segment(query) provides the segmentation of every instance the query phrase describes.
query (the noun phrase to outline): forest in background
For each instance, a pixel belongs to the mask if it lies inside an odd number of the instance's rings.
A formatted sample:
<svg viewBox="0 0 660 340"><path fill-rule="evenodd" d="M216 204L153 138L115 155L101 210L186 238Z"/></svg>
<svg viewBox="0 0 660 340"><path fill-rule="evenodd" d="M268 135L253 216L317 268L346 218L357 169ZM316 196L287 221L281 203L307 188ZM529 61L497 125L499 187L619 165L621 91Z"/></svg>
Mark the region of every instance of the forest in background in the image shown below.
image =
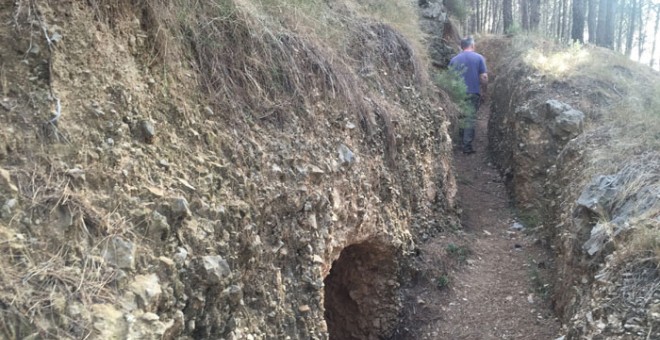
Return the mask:
<svg viewBox="0 0 660 340"><path fill-rule="evenodd" d="M657 43L660 24L660 1L656 0L445 0L446 6L461 23L464 35L484 33L503 34L513 34L523 32L536 32L566 43L576 42L583 43L590 43L618 51L632 59L648 65L655 69L659 68Z"/></svg>

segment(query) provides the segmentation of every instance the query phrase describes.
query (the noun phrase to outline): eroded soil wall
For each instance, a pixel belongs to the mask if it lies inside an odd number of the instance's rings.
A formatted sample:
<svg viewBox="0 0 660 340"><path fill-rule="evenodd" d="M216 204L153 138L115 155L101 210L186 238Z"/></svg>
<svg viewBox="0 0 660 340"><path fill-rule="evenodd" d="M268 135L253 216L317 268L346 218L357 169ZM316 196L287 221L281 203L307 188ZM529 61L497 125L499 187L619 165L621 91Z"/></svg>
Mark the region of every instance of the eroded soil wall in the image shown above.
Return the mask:
<svg viewBox="0 0 660 340"><path fill-rule="evenodd" d="M417 240L437 233L453 219L455 187L451 170L446 116L430 92L426 67L406 36L387 23L355 13L352 7L315 2L287 11L242 1L199 2L63 1L17 1L0 4L0 83L3 125L0 129L1 214L0 337L13 339L39 335L45 338L143 339L327 339L328 329L340 339L349 331L355 338L387 337L394 327L400 306L397 274ZM361 325L353 330L331 314L348 312ZM326 19L327 31L304 25L311 15L315 25ZM376 273L377 282L365 279L367 273ZM283 17L270 20L274 9Z"/></svg>
<svg viewBox="0 0 660 340"><path fill-rule="evenodd" d="M594 48L583 48L591 63L609 65L601 72L613 72L607 83L593 74L574 71L564 75L551 74L538 65L539 58L556 59L560 50L541 44L522 48L507 40L495 39L479 46L484 50L492 49L493 70L497 81L491 85L493 99L489 135L493 161L501 168L519 211L519 217L530 228L535 228L541 238L556 254L556 276L551 284L554 294L552 298L568 339L598 338L619 339L660 338L659 292L655 286L660 278L651 249L635 246L636 230L658 230L657 210L658 176L657 150L642 138L628 139L621 132L621 123L616 123L614 110L625 110L628 98L637 96L648 101L649 93L629 91L622 85L640 81L655 82L642 67L633 65L609 52ZM572 66L581 67L576 51L567 59ZM623 143L634 145L624 151L616 146ZM625 129L634 129L636 125L631 124Z"/></svg>

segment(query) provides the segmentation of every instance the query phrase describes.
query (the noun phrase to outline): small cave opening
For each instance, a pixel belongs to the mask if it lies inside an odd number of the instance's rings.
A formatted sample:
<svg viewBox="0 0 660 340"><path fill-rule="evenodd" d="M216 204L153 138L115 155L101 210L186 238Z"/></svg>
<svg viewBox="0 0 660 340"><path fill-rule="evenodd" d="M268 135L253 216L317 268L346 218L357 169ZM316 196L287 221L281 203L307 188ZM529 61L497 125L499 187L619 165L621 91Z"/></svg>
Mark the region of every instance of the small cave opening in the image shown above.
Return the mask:
<svg viewBox="0 0 660 340"><path fill-rule="evenodd" d="M365 340L389 338L394 331L399 321L399 314L401 307L401 302L397 277L399 267L395 248L382 242L368 241L363 243L351 245L343 249L338 259L333 262L330 272L324 280L325 287L324 298L325 318L327 325L330 340Z"/></svg>

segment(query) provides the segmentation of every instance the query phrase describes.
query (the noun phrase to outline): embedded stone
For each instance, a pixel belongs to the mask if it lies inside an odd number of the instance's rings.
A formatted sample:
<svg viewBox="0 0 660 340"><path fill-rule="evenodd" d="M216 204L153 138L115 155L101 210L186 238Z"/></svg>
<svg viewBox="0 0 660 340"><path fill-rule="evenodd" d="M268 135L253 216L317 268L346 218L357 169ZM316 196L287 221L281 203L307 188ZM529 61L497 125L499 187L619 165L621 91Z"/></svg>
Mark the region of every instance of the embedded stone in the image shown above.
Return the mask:
<svg viewBox="0 0 660 340"><path fill-rule="evenodd" d="M130 289L135 295L139 306L147 311L156 311L162 292L162 291L157 274L149 274L147 275L140 275L136 276L130 285Z"/></svg>
<svg viewBox="0 0 660 340"><path fill-rule="evenodd" d="M119 236L113 236L106 244L106 246L102 253L103 258L110 264L121 269L134 269L135 263L135 245L131 242L126 240Z"/></svg>
<svg viewBox="0 0 660 340"><path fill-rule="evenodd" d="M205 256L201 257L200 261L201 261L202 278L208 283L214 284L222 282L227 277L231 274L231 270L226 260L218 255L214 255L210 256Z"/></svg>

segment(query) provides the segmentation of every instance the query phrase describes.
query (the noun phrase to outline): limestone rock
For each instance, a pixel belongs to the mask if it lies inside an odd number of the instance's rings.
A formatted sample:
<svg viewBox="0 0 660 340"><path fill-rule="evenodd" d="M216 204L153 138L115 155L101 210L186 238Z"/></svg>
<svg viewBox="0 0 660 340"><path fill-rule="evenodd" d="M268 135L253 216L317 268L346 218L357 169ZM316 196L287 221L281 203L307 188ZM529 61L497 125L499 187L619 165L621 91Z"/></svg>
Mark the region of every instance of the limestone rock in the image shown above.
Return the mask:
<svg viewBox="0 0 660 340"><path fill-rule="evenodd" d="M107 262L116 267L122 269L134 269L135 265L135 245L131 242L126 240L119 236L114 236L107 242L102 252L102 256Z"/></svg>
<svg viewBox="0 0 660 340"><path fill-rule="evenodd" d="M222 291L222 295L227 298L232 306L240 305L243 298L243 292L241 287L237 285L232 285Z"/></svg>
<svg viewBox="0 0 660 340"><path fill-rule="evenodd" d="M4 218L6 218L10 217L12 213L12 209L16 206L18 201L16 199L12 198L8 199L2 207L0 211L0 215Z"/></svg>
<svg viewBox="0 0 660 340"><path fill-rule="evenodd" d="M447 42L452 40L457 42L460 38L457 33L451 30L447 30L448 15L442 0L420 0L418 3L420 15L420 24L421 28L429 37L429 51L433 64L438 66L445 67L447 66L451 57L457 53Z"/></svg>
<svg viewBox="0 0 660 340"><path fill-rule="evenodd" d="M515 221L510 228L517 231L523 231L521 230L525 229L524 225L516 221Z"/></svg>
<svg viewBox="0 0 660 340"><path fill-rule="evenodd" d="M139 307L147 311L156 311L162 292L162 291L157 274L149 274L147 275L140 275L136 276L130 285L130 289L135 295Z"/></svg>
<svg viewBox="0 0 660 340"><path fill-rule="evenodd" d="M174 261L178 264L182 266L185 264L188 255L188 251L184 248L180 247L177 249L177 253L174 256Z"/></svg>
<svg viewBox="0 0 660 340"><path fill-rule="evenodd" d="M118 310L113 306L108 304L96 304L91 307L93 319L93 323L92 323L94 334L94 338L100 339L119 340L126 339L128 331L128 325L122 312Z"/></svg>
<svg viewBox="0 0 660 340"><path fill-rule="evenodd" d="M144 142L148 144L153 144L154 140L156 134L154 125L153 124L150 120L142 120L139 124L139 130Z"/></svg>
<svg viewBox="0 0 660 340"><path fill-rule="evenodd" d="M550 119L558 116L562 114L564 112L571 109L569 105L554 99L550 99L545 102L546 110L547 113Z"/></svg>
<svg viewBox="0 0 660 340"><path fill-rule="evenodd" d="M178 218L185 218L191 216L192 214L189 208L189 204L187 200L186 199L182 197L178 197L171 200L171 210L173 217Z"/></svg>
<svg viewBox="0 0 660 340"><path fill-rule="evenodd" d="M584 242L583 249L591 256L601 251L609 239L610 237L606 225L599 223L591 230L591 236L585 244Z"/></svg>
<svg viewBox="0 0 660 340"><path fill-rule="evenodd" d="M231 275L231 270L226 260L218 255L213 255L209 256L202 256L199 260L200 271L200 275L205 282L209 284L215 284L223 282L227 277Z"/></svg>
<svg viewBox="0 0 660 340"><path fill-rule="evenodd" d="M153 313L147 312L136 317L132 316L127 339L160 340L164 338L164 334L173 326L174 322L173 319L166 323L162 322L159 316Z"/></svg>
<svg viewBox="0 0 660 340"><path fill-rule="evenodd" d="M147 235L150 239L155 240L165 240L170 232L170 226L165 216L154 210L151 214L149 221L149 226Z"/></svg>
<svg viewBox="0 0 660 340"><path fill-rule="evenodd" d="M571 107L570 105L552 99L545 102L546 113L546 118L552 120L551 131L554 136L561 138L574 138L582 132L584 119L584 113Z"/></svg>
<svg viewBox="0 0 660 340"><path fill-rule="evenodd" d="M344 144L340 144L337 150L338 151L340 163L344 165L349 165L354 163L355 161L355 156L353 152L345 145Z"/></svg>
<svg viewBox="0 0 660 340"><path fill-rule="evenodd" d="M581 133L583 129L584 113L580 111L571 108L571 109L563 112L555 118L555 127L556 125L555 133L558 134L561 130L566 136L571 138L575 137Z"/></svg>
<svg viewBox="0 0 660 340"><path fill-rule="evenodd" d="M598 176L591 181L585 188L580 195L576 203L580 207L584 208L600 216L609 218L610 208L610 204L614 198L618 190L617 180L616 176Z"/></svg>
<svg viewBox="0 0 660 340"><path fill-rule="evenodd" d="M185 320L183 312L178 309L175 313L172 324L166 331L162 339L165 340L178 339L178 337L184 329Z"/></svg>

